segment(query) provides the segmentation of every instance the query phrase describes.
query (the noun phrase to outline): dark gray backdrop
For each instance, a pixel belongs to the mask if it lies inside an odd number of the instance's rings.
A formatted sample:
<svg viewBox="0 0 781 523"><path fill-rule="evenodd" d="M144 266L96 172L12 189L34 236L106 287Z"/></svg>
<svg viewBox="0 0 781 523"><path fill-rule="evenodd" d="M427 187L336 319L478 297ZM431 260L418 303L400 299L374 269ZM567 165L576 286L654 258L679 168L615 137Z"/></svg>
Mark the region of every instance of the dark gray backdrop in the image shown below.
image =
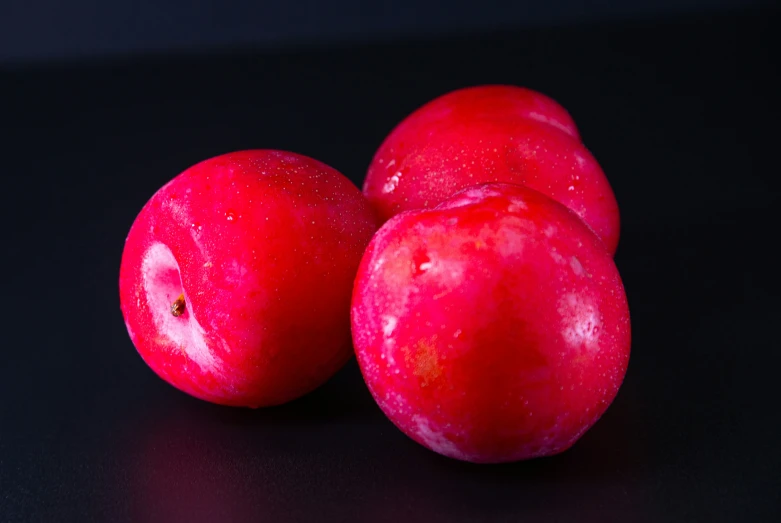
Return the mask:
<svg viewBox="0 0 781 523"><path fill-rule="evenodd" d="M343 0L305 0L291 1L250 0L228 1L202 0L0 0L0 64L46 61L156 51L234 47L279 46L390 39L412 36L432 36L464 32L659 16L678 13L709 12L770 4L769 0L545 0L483 0L479 2L460 0L401 0L387 1Z"/></svg>

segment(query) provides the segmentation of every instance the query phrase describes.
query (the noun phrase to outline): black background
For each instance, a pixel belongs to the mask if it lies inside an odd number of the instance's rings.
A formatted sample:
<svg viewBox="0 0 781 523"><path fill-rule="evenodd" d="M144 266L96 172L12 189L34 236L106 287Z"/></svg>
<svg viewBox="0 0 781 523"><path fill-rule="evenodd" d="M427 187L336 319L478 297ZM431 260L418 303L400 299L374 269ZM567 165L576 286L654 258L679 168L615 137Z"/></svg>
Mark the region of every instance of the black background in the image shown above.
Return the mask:
<svg viewBox="0 0 781 523"><path fill-rule="evenodd" d="M778 12L749 11L740 13L687 15L642 21L517 30L392 43L278 51L165 54L0 69L0 272L3 278L0 305L0 521L752 521L773 521L779 510L778 351L781 308L777 273L779 146ZM498 466L471 465L443 458L411 442L388 422L373 402L353 361L320 390L285 406L255 411L217 407L188 397L159 380L138 357L125 331L118 305L117 273L125 235L144 202L169 179L198 160L233 150L258 147L294 150L328 162L359 184L376 147L395 123L420 104L453 88L484 83L517 83L545 92L567 106L614 187L622 213L622 237L616 259L627 289L633 321L633 353L624 386L603 419L569 451L556 457Z"/></svg>

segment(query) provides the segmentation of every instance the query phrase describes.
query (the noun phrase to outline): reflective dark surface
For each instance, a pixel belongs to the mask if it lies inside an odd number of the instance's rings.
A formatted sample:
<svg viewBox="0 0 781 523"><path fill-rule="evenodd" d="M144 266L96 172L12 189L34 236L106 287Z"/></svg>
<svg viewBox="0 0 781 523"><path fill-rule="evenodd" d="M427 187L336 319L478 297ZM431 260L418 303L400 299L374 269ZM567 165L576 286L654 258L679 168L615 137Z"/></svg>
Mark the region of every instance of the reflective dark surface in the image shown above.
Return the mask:
<svg viewBox="0 0 781 523"><path fill-rule="evenodd" d="M274 521L772 521L779 511L778 334L781 306L777 274L779 143L778 17L770 12L730 17L688 18L640 24L563 28L414 44L269 55L185 56L0 72L0 176L0 266L2 270L0 395L0 521ZM617 262L627 288L633 320L633 353L624 386L603 419L569 451L557 457L501 466L479 466L447 460L418 446L395 429L374 404L353 361L320 390L288 405L257 411L221 408L186 397L154 376L137 355L125 331L118 305L117 274L124 238L136 214L156 189L193 162L231 150L255 147L285 148L320 158L359 182L375 148L394 124L415 107L450 89L488 82L520 83L554 96L572 112L588 145L611 179L622 211L623 227Z"/></svg>

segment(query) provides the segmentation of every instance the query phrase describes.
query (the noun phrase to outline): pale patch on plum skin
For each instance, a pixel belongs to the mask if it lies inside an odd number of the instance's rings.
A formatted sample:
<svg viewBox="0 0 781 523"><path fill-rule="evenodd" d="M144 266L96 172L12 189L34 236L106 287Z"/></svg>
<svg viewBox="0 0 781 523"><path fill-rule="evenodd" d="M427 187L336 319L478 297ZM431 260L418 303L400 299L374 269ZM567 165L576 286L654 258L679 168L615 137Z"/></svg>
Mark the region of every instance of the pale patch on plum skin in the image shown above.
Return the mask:
<svg viewBox="0 0 781 523"><path fill-rule="evenodd" d="M171 305L180 294L184 294L187 303L187 295L183 290L180 276L177 290L176 282L166 281L164 272L176 271L179 275L178 264L171 250L163 243L153 243L145 253L142 262L142 275L147 304L158 333L185 353L189 360L195 363L205 372L219 372L222 366L207 344L205 331L196 318L190 305L186 306L183 313L177 317L171 313Z"/></svg>
<svg viewBox="0 0 781 523"><path fill-rule="evenodd" d="M579 276L583 276L587 274L585 270L579 260L575 255L570 258L570 265L574 273Z"/></svg>
<svg viewBox="0 0 781 523"><path fill-rule="evenodd" d="M558 310L562 318L562 334L567 344L572 347L584 348L590 352L599 352L599 336L602 324L602 320L594 303L582 296L572 293L567 293L560 300Z"/></svg>
<svg viewBox="0 0 781 523"><path fill-rule="evenodd" d="M130 338L135 345L136 341L136 335L134 331L131 326L130 322L126 319L125 318L124 322Z"/></svg>
<svg viewBox="0 0 781 523"><path fill-rule="evenodd" d="M393 357L393 351L395 342L392 336L398 322L398 318L394 316L386 315L383 319L384 350L381 356L382 359L386 359L388 367L395 365L395 361Z"/></svg>
<svg viewBox="0 0 781 523"><path fill-rule="evenodd" d="M463 452L457 447L455 443L448 439L444 433L440 431L424 416L416 414L412 416L412 421L415 427L410 432L423 442L425 446L436 452L445 456L466 461L473 461L475 458Z"/></svg>

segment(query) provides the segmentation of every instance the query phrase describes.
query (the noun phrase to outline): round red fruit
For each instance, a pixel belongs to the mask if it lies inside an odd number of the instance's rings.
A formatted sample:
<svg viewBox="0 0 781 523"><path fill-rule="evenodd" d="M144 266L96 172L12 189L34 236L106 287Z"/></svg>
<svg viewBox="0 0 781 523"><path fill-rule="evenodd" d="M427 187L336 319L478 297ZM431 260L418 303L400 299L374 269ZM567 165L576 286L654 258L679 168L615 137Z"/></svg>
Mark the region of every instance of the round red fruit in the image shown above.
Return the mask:
<svg viewBox="0 0 781 523"><path fill-rule="evenodd" d="M543 94L524 88L509 86L481 86L457 90L429 102L408 116L391 132L378 149L368 170L363 190L383 221L404 210L434 207L458 191L479 184L501 182L525 185L543 193L573 210L595 231L612 253L616 250L620 233L619 210L611 186L597 161L581 142L573 120L564 108Z"/></svg>
<svg viewBox="0 0 781 523"><path fill-rule="evenodd" d="M569 209L531 188L506 184L489 184L464 190L433 209L403 212L386 223L373 238L358 269L352 300L352 331L359 365L373 397L390 420L415 441L445 456L473 462L506 462L556 454L572 446L598 419L614 399L625 375L630 353L630 327L628 306L620 276L608 250L595 234Z"/></svg>
<svg viewBox="0 0 781 523"><path fill-rule="evenodd" d="M127 236L120 269L120 305L130 337L144 360L162 379L188 394L217 404L256 407L283 403L315 389L339 369L351 356L349 313L351 284L362 254L377 226L372 210L358 189L337 171L313 159L293 153L269 150L240 151L209 159L191 167L160 189L142 209Z"/></svg>

